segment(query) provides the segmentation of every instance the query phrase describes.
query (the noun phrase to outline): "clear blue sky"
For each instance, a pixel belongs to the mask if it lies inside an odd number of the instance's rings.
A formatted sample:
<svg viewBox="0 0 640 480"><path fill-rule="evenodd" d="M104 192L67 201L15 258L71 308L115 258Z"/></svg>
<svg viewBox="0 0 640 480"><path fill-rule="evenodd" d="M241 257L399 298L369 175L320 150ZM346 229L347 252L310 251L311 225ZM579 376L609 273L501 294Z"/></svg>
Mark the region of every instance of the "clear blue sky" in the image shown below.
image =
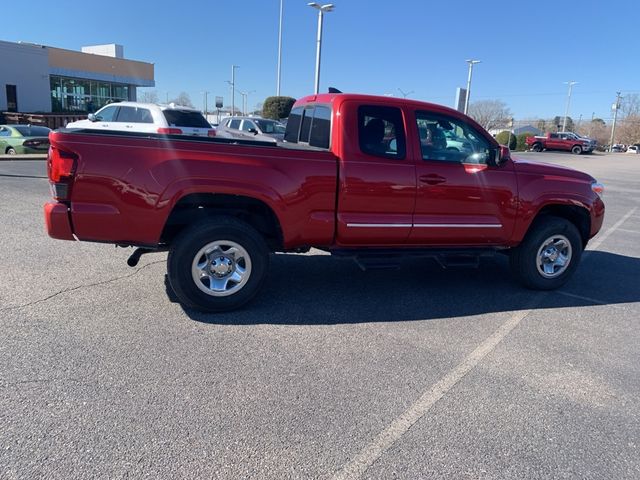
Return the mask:
<svg viewBox="0 0 640 480"><path fill-rule="evenodd" d="M576 121L580 116L609 118L616 91L640 93L640 36L637 0L583 0L523 2L506 1L358 0L334 0L335 11L326 15L323 43L321 91L331 85L348 92L401 95L398 89L413 91L410 97L452 106L456 87L466 85L467 57L483 60L474 70L472 100L498 99L507 103L517 119L564 115L567 88L563 81L579 81L573 91L570 114ZM275 93L279 0L144 1L58 2L31 0L27 10L22 1L10 0L4 6L0 40L25 41L78 50L85 44L118 43L125 46L125 57L155 63L156 89L162 99L186 91L196 106L202 107L202 90L225 97L225 104L230 104L230 66L237 63L236 85L239 90L251 91L250 106ZM313 91L317 14L303 0L284 0L282 94L298 98Z"/></svg>

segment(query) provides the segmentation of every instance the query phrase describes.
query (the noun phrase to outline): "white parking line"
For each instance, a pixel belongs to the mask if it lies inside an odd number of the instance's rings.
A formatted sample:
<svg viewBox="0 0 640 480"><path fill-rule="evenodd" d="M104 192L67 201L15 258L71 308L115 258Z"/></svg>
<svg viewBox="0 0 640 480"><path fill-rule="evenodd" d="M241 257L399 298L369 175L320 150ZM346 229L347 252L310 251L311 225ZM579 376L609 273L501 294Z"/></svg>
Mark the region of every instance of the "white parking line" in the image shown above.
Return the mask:
<svg viewBox="0 0 640 480"><path fill-rule="evenodd" d="M587 246L587 251L591 250L595 250L615 231L630 217L635 213L638 207L634 207L617 222L605 232L597 237L596 240L591 243Z"/></svg>
<svg viewBox="0 0 640 480"><path fill-rule="evenodd" d="M619 228L618 231L628 233L636 234L640 234L640 232L639 230L635 230Z"/></svg>
<svg viewBox="0 0 640 480"><path fill-rule="evenodd" d="M502 342L507 335L534 309L535 309L549 293L545 293L536 297L528 309L516 312L490 336L486 339L470 354L463 361L450 371L435 384L423 393L420 398L395 419L353 458L333 476L333 480L355 480L360 478L367 470L373 464L444 396ZM589 245L589 250L595 250L630 217L636 212L637 206L628 212L617 222ZM596 304L606 304L604 302L564 292L557 292L564 295L590 301Z"/></svg>
<svg viewBox="0 0 640 480"><path fill-rule="evenodd" d="M536 307L547 294L541 294L534 302L529 309L516 312L489 337L482 342L478 347L459 364L428 390L413 404L398 417L368 445L339 471L334 475L333 480L354 480L360 478L365 471L422 417L430 410L432 406L448 392L488 354Z"/></svg>

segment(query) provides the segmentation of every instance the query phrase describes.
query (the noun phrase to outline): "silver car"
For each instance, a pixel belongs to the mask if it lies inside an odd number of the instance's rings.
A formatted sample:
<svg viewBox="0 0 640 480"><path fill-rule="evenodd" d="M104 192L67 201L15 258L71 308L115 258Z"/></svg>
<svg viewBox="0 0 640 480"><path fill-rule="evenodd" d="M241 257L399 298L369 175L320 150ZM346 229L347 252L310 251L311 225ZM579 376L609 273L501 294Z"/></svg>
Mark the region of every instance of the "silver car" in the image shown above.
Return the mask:
<svg viewBox="0 0 640 480"><path fill-rule="evenodd" d="M249 140L268 141L273 142L278 141L282 141L286 129L284 125L274 120L257 117L245 117L235 116L222 119L216 130L220 137L226 133L234 138Z"/></svg>

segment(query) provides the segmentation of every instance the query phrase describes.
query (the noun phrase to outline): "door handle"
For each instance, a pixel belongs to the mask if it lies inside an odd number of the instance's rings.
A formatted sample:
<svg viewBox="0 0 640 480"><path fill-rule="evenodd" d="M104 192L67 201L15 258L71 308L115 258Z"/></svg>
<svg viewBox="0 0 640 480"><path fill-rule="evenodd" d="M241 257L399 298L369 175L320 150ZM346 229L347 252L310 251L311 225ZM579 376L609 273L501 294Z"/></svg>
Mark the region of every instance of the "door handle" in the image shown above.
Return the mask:
<svg viewBox="0 0 640 480"><path fill-rule="evenodd" d="M436 174L429 174L427 175L423 175L419 177L420 182L432 185L440 184L446 182L446 178Z"/></svg>

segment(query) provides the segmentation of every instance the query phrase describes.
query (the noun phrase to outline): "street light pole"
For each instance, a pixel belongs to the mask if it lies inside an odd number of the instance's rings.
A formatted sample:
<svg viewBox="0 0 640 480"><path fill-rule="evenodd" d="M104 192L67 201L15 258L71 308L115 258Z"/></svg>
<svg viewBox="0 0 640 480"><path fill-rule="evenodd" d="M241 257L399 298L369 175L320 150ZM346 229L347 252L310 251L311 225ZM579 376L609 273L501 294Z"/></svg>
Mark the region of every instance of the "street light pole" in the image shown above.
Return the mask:
<svg viewBox="0 0 640 480"><path fill-rule="evenodd" d="M231 79L232 95L232 109L231 116L235 116L235 69L239 67L236 65L232 65L232 74Z"/></svg>
<svg viewBox="0 0 640 480"><path fill-rule="evenodd" d="M281 86L281 61L282 39L282 31L283 9L283 0L280 0L279 23L278 46L277 76L276 96L280 96Z"/></svg>
<svg viewBox="0 0 640 480"><path fill-rule="evenodd" d="M617 118L617 114L620 106L621 92L616 92L617 95L615 104L614 105L614 116L613 121L610 142L609 151L610 153L614 144L615 135L615 131Z"/></svg>
<svg viewBox="0 0 640 480"><path fill-rule="evenodd" d="M314 91L316 95L319 93L320 69L321 53L322 36L323 22L323 16L325 12L331 12L334 8L334 4L327 4L321 5L315 2L311 2L307 5L314 8L318 9L318 17L317 40L316 62L315 77L315 86Z"/></svg>
<svg viewBox="0 0 640 480"><path fill-rule="evenodd" d="M482 62L478 60L469 59L465 61L469 64L467 87L465 103L464 112L465 116L468 112L468 110L470 95L472 77L473 65Z"/></svg>
<svg viewBox="0 0 640 480"><path fill-rule="evenodd" d="M563 122L563 127L562 132L566 131L566 127L567 119L569 112L570 103L572 90L573 85L577 84L579 82L572 81L568 81L570 82L563 82L568 85L568 94L566 106L564 119Z"/></svg>

